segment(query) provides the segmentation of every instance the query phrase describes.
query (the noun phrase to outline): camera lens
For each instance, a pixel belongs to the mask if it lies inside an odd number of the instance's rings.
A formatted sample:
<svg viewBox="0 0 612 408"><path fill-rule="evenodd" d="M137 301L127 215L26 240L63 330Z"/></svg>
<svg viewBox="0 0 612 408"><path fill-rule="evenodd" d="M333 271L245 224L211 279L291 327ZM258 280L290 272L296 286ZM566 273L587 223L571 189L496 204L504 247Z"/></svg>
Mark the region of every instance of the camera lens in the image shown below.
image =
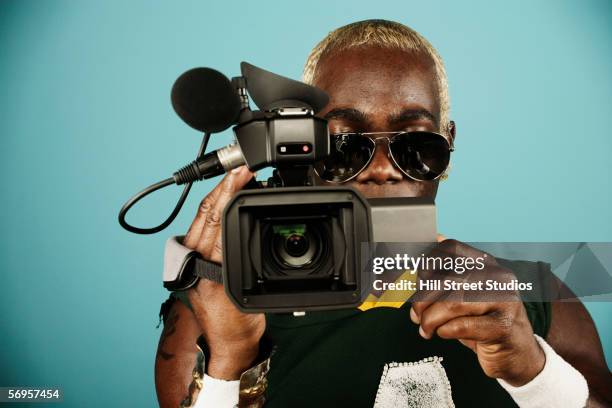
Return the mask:
<svg viewBox="0 0 612 408"><path fill-rule="evenodd" d="M273 236L271 240L270 250L272 257L281 269L288 268L292 269L305 267L314 263L321 256L321 236L317 227L310 224L277 224L272 227Z"/></svg>
<svg viewBox="0 0 612 408"><path fill-rule="evenodd" d="M285 249L290 256L296 257L300 257L304 255L308 251L309 247L309 243L308 238L303 235L299 234L294 234L287 237L285 241Z"/></svg>

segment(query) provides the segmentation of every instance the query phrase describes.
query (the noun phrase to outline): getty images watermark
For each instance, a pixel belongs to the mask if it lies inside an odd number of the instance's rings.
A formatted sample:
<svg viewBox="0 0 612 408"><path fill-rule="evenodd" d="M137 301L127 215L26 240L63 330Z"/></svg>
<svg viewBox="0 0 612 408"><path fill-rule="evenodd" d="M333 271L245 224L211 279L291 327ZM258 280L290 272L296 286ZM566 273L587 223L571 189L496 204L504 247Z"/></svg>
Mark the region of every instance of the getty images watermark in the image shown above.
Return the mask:
<svg viewBox="0 0 612 408"><path fill-rule="evenodd" d="M434 297L438 300L461 301L547 301L579 299L593 301L612 301L612 243L469 243L455 251L441 250L437 244L427 243L378 243L362 245L362 263L370 274L371 292L376 297L391 301L417 300L421 297Z"/></svg>

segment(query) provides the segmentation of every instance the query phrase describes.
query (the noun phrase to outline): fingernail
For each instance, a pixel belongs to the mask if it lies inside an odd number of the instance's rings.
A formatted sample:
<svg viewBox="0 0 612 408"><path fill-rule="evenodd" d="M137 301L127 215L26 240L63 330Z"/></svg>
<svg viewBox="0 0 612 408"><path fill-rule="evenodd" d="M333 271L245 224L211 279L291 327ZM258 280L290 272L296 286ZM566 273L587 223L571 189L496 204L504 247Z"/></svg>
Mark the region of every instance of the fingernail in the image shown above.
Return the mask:
<svg viewBox="0 0 612 408"><path fill-rule="evenodd" d="M416 324L419 324L420 322L418 315L416 313L412 307L410 309L410 317L412 321Z"/></svg>
<svg viewBox="0 0 612 408"><path fill-rule="evenodd" d="M240 166L238 167L237 167L231 170L231 173L236 174L240 173L242 171L243 167L244 166Z"/></svg>
<svg viewBox="0 0 612 408"><path fill-rule="evenodd" d="M423 338L428 339L428 338L423 329L420 325L419 328L419 333Z"/></svg>

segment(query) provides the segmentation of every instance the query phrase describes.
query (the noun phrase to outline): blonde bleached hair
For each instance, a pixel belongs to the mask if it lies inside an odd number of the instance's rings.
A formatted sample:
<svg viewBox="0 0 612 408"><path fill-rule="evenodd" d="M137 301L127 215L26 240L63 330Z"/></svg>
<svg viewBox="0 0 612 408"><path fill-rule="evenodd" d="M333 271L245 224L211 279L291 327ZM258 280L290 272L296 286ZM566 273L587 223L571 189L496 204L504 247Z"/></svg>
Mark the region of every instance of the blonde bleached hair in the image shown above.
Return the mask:
<svg viewBox="0 0 612 408"><path fill-rule="evenodd" d="M440 103L440 128L446 130L449 122L450 105L447 76L442 58L428 40L412 29L402 24L387 20L373 19L352 23L339 28L331 32L313 48L306 62L303 73L303 81L311 85L317 76L319 63L323 58L337 52L351 48L371 46L404 50L410 52L423 54L432 59L435 71Z"/></svg>

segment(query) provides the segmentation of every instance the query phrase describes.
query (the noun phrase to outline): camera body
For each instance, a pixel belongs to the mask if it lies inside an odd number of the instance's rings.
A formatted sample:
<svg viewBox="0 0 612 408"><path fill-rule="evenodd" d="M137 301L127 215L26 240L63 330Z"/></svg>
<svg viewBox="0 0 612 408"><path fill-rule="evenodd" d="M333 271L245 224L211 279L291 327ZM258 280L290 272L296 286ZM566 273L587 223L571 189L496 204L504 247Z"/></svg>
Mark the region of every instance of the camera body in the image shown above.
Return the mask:
<svg viewBox="0 0 612 408"><path fill-rule="evenodd" d="M192 70L182 75L174 86L173 103L175 109L187 124L204 132L218 131L233 123L235 143L204 155L202 151L195 161L176 172L172 178L178 185L218 175L244 164L252 171L268 167L274 167L273 176L266 182L252 182L228 203L222 218L223 252L222 279L227 294L240 310L247 312L284 312L346 308L359 306L371 291L372 275L369 260L373 242L435 242L435 208L431 200L400 198L366 200L356 189L339 185L315 186L314 165L330 155L330 137L325 119L316 116L328 103L328 96L318 88L280 76L243 62L241 66L242 76L228 80L220 73L207 69ZM170 290L184 290L196 284L198 276L209 277L211 272L218 281L218 266L200 259L195 263L205 269L204 275L194 272L194 258L199 256L192 251L177 273L170 273L164 277L164 286ZM216 88L227 104L222 110L213 98L203 97L210 88ZM247 92L261 110L251 111ZM128 209L134 203L133 199L123 207ZM158 187L154 184L148 191Z"/></svg>
<svg viewBox="0 0 612 408"><path fill-rule="evenodd" d="M227 205L223 218L223 279L228 295L241 310L248 311L269 311L284 312L300 310L313 310L357 306L365 297L364 275L361 271L360 244L372 239L369 203L357 191L346 187L314 187L313 164L329 155L330 143L327 121L315 116L312 108L297 100L286 100L270 111L245 111L234 129L236 145L242 153L244 163L253 171L270 166L275 168L274 175L260 188L240 191Z"/></svg>
<svg viewBox="0 0 612 408"><path fill-rule="evenodd" d="M242 311L274 311L281 312L328 309L358 306L368 294L368 275L365 271L360 252L362 242L371 242L372 234L369 203L354 189L344 187L281 187L259 190L246 190L237 194L226 207L223 219L223 277L227 294Z"/></svg>

